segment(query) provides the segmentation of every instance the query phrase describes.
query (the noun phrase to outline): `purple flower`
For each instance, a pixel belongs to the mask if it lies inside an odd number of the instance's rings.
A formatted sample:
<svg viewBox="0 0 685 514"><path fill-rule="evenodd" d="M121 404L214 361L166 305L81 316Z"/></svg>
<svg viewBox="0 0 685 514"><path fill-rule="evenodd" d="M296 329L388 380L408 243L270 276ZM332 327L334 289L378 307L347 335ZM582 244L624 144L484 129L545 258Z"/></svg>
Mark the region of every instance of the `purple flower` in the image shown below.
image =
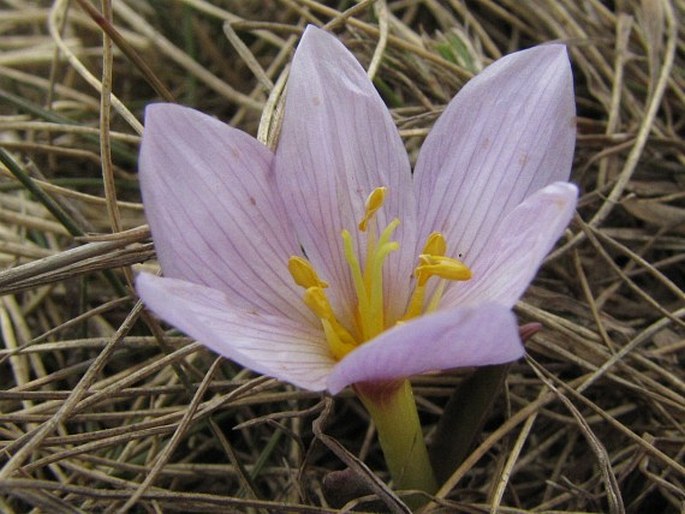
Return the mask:
<svg viewBox="0 0 685 514"><path fill-rule="evenodd" d="M307 27L292 62L280 142L275 154L248 135L196 111L179 106L160 104L148 107L140 158L140 176L143 198L164 278L142 273L137 280L138 293L153 312L213 350L249 368L308 389L336 392L353 383L396 379L432 370L503 363L517 359L524 353L512 308L533 278L541 262L571 220L578 189L568 182L575 139L572 77L565 46L552 44L518 52L500 59L468 83L450 103L424 142L413 175L407 155L391 116L358 62L335 37L315 27Z"/></svg>

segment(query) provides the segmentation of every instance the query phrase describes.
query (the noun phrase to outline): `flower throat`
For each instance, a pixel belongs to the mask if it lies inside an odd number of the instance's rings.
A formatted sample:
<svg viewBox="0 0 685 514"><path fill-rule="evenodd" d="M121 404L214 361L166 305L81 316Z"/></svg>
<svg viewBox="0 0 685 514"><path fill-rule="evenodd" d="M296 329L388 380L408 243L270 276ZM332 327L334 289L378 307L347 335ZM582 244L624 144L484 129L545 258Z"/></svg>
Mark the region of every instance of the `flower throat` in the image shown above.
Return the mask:
<svg viewBox="0 0 685 514"><path fill-rule="evenodd" d="M320 279L311 263L304 258L296 256L289 257L288 267L295 283L305 289L303 301L320 320L332 354L337 361L361 344L375 337L390 327L386 325L383 292L383 265L389 254L399 249L399 243L391 239L400 222L397 218L393 219L378 236L371 222L384 203L387 187L378 187L372 191L366 202L365 213L357 228L367 238L366 253L362 267L358 258L350 232L346 229L342 230L345 259L349 267L357 299L355 314L357 327L345 327L338 320L328 300L325 290L329 285ZM447 249L444 237L440 232L433 232L428 237L413 274L415 285L404 315L396 322L400 323L437 309L447 280L462 281L472 278L470 269L459 260L445 256ZM442 279L426 303L426 284L432 276ZM356 328L353 332L347 328Z"/></svg>

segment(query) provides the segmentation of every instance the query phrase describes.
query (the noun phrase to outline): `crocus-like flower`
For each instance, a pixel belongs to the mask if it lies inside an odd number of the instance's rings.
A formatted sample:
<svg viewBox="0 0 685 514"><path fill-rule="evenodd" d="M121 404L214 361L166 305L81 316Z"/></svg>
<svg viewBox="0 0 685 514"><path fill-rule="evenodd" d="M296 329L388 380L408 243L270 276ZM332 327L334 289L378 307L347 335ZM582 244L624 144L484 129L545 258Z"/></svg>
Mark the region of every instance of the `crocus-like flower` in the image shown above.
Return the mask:
<svg viewBox="0 0 685 514"><path fill-rule="evenodd" d="M424 143L413 173L404 147L391 116L359 63L333 35L309 26L297 48L292 64L279 143L275 154L248 135L191 109L163 104L148 106L140 159L140 177L144 204L164 277L140 274L136 289L148 307L165 320L217 352L249 368L311 390L337 392L351 384L389 381L432 370L510 362L524 353L512 308L533 278L541 262L570 221L578 189L568 182L575 139L572 77L565 46L553 44L514 53L495 62L463 87L436 123Z"/></svg>

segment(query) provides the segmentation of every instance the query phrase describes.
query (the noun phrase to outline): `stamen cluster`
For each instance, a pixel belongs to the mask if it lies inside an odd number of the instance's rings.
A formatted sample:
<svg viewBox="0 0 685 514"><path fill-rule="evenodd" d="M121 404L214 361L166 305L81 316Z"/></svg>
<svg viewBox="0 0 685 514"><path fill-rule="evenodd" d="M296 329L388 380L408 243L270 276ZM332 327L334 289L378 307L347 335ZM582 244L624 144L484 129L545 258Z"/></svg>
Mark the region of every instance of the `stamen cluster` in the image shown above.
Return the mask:
<svg viewBox="0 0 685 514"><path fill-rule="evenodd" d="M339 322L330 304L325 291L329 284L320 279L312 264L305 258L294 256L289 259L288 268L296 284L304 288L303 302L320 319L332 354L338 360L364 342L374 338L390 327L386 325L383 292L383 265L389 254L399 249L399 243L391 239L400 222L397 218L393 219L378 236L372 220L385 201L387 187L378 187L372 191L366 202L365 213L358 226L359 232L366 234L367 241L364 267L360 264L350 232L346 229L342 230L344 257L349 267L355 290L357 302L355 311L357 326L348 329ZM443 234L434 231L428 237L413 274L415 281L415 286L404 315L400 318L399 323L435 310L438 306L447 280L460 281L471 279L471 270L459 260L446 256L447 246ZM426 306L425 298L427 282L433 275L441 279Z"/></svg>

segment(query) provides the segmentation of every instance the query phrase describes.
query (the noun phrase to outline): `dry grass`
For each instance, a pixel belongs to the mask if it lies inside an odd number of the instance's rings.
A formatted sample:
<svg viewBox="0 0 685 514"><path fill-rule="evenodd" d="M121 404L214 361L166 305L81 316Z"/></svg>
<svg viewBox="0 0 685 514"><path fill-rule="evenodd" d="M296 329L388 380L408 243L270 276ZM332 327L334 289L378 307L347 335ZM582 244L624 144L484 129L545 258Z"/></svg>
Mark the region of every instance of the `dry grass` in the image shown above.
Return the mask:
<svg viewBox="0 0 685 514"><path fill-rule="evenodd" d="M680 512L684 504L685 383L682 371L684 340L685 158L685 103L684 44L675 29L685 13L683 0L553 1L436 0L371 2L148 0L116 0L113 19L120 38L114 46L78 1L5 0L0 7L0 218L0 364L1 512L339 512L323 500L322 479L345 461L363 472L355 455L385 478L371 426L354 399L344 395L334 401L256 376L220 359L149 317L134 298L129 284L135 266L155 268L135 175L142 107L165 96L215 115L273 144L286 66L304 23L330 26L374 74L413 155L444 104L473 73L499 55L540 42L559 40L569 45L576 76L579 136L573 177L583 191L577 217L518 308L521 321L540 321L545 328L529 342L529 359L516 364L474 451L442 488L430 508L440 512ZM414 382L429 429L462 373L419 378ZM403 512L400 501L380 483L376 488L389 510ZM347 513L374 509L364 502L347 505ZM91 4L107 14L111 2Z"/></svg>

